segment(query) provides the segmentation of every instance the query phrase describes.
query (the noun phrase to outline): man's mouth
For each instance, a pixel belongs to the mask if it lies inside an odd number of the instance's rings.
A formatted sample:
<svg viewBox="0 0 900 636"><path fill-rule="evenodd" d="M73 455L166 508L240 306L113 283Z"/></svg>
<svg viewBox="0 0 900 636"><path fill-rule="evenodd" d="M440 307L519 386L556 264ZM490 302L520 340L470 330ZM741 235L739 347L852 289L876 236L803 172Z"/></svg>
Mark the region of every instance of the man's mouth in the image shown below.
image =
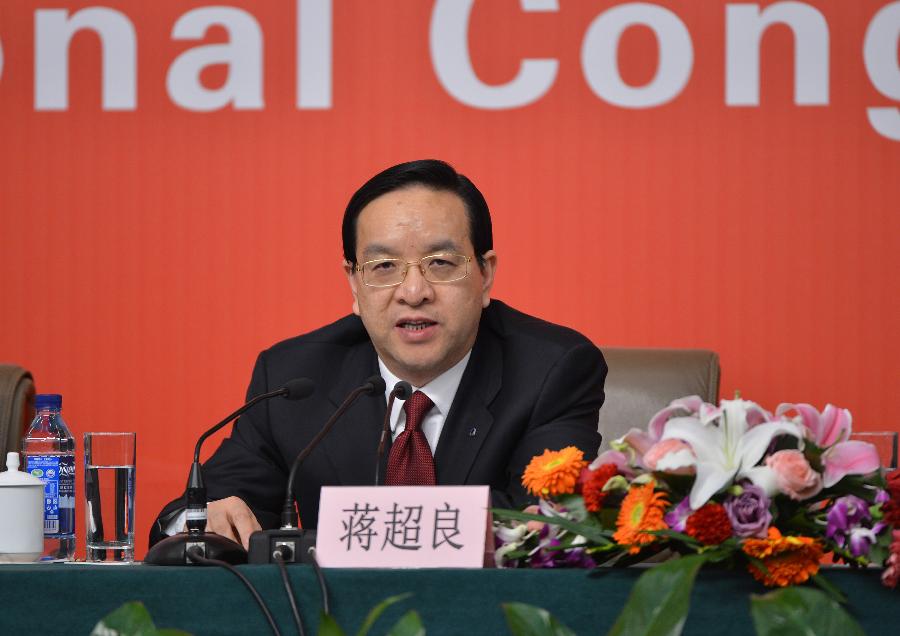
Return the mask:
<svg viewBox="0 0 900 636"><path fill-rule="evenodd" d="M431 326L437 324L433 321L425 320L410 320L408 321L401 321L397 323L397 326L402 329L409 331L421 331Z"/></svg>

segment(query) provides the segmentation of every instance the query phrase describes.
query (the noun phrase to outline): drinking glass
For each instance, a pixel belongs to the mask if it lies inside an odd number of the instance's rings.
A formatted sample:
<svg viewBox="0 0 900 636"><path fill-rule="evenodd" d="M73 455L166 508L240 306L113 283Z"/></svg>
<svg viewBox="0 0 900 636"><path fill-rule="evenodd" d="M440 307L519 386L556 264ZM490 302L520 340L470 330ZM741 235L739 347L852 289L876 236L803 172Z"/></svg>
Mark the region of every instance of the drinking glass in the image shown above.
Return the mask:
<svg viewBox="0 0 900 636"><path fill-rule="evenodd" d="M120 563L134 562L134 520L136 432L89 432L84 434L86 537L86 558L87 562Z"/></svg>

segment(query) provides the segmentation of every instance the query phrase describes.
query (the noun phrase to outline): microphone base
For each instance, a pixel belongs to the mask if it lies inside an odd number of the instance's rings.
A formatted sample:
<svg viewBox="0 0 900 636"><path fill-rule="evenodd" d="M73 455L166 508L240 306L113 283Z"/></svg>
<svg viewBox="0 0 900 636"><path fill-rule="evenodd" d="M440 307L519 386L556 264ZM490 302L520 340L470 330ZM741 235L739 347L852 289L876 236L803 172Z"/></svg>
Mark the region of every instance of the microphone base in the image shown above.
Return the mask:
<svg viewBox="0 0 900 636"><path fill-rule="evenodd" d="M253 532L249 540L249 564L264 564L275 563L275 551L282 552L282 559L286 564L303 563L308 564L313 562L313 557L309 552L310 548L315 548L316 540L316 530L309 530L288 528Z"/></svg>
<svg viewBox="0 0 900 636"><path fill-rule="evenodd" d="M149 550L144 560L144 564L166 566L198 565L186 556L187 549L197 547L205 558L224 561L233 565L239 565L248 563L247 551L239 544L223 536L213 533L190 534L185 531L177 534L170 536L156 544Z"/></svg>

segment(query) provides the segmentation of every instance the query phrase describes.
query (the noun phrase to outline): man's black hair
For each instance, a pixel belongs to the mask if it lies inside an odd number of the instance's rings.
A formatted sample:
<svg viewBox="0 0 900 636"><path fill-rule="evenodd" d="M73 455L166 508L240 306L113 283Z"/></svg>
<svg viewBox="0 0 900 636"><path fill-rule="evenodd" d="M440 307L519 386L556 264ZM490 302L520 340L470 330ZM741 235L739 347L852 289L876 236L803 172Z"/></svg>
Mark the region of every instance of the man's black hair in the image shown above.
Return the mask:
<svg viewBox="0 0 900 636"><path fill-rule="evenodd" d="M484 267L483 255L493 248L491 219L487 203L479 190L467 177L459 173L449 164L439 160L428 159L402 163L391 167L374 176L355 192L347 205L343 219L342 230L344 258L352 264L356 264L357 220L360 213L373 200L390 192L417 185L436 190L453 192L461 198L465 205L469 226L469 234L479 266Z"/></svg>

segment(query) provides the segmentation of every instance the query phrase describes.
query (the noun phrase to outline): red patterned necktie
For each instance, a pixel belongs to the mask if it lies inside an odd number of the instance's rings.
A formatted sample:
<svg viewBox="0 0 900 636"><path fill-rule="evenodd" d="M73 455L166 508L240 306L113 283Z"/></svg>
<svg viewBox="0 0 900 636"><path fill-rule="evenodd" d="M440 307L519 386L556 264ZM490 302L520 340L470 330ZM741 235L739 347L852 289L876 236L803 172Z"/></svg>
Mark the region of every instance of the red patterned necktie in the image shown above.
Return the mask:
<svg viewBox="0 0 900 636"><path fill-rule="evenodd" d="M430 398L420 391L415 391L405 403L406 425L404 430L393 443L390 450L387 469L386 485L435 485L436 481L433 457L427 440L420 427L425 415L434 405Z"/></svg>

